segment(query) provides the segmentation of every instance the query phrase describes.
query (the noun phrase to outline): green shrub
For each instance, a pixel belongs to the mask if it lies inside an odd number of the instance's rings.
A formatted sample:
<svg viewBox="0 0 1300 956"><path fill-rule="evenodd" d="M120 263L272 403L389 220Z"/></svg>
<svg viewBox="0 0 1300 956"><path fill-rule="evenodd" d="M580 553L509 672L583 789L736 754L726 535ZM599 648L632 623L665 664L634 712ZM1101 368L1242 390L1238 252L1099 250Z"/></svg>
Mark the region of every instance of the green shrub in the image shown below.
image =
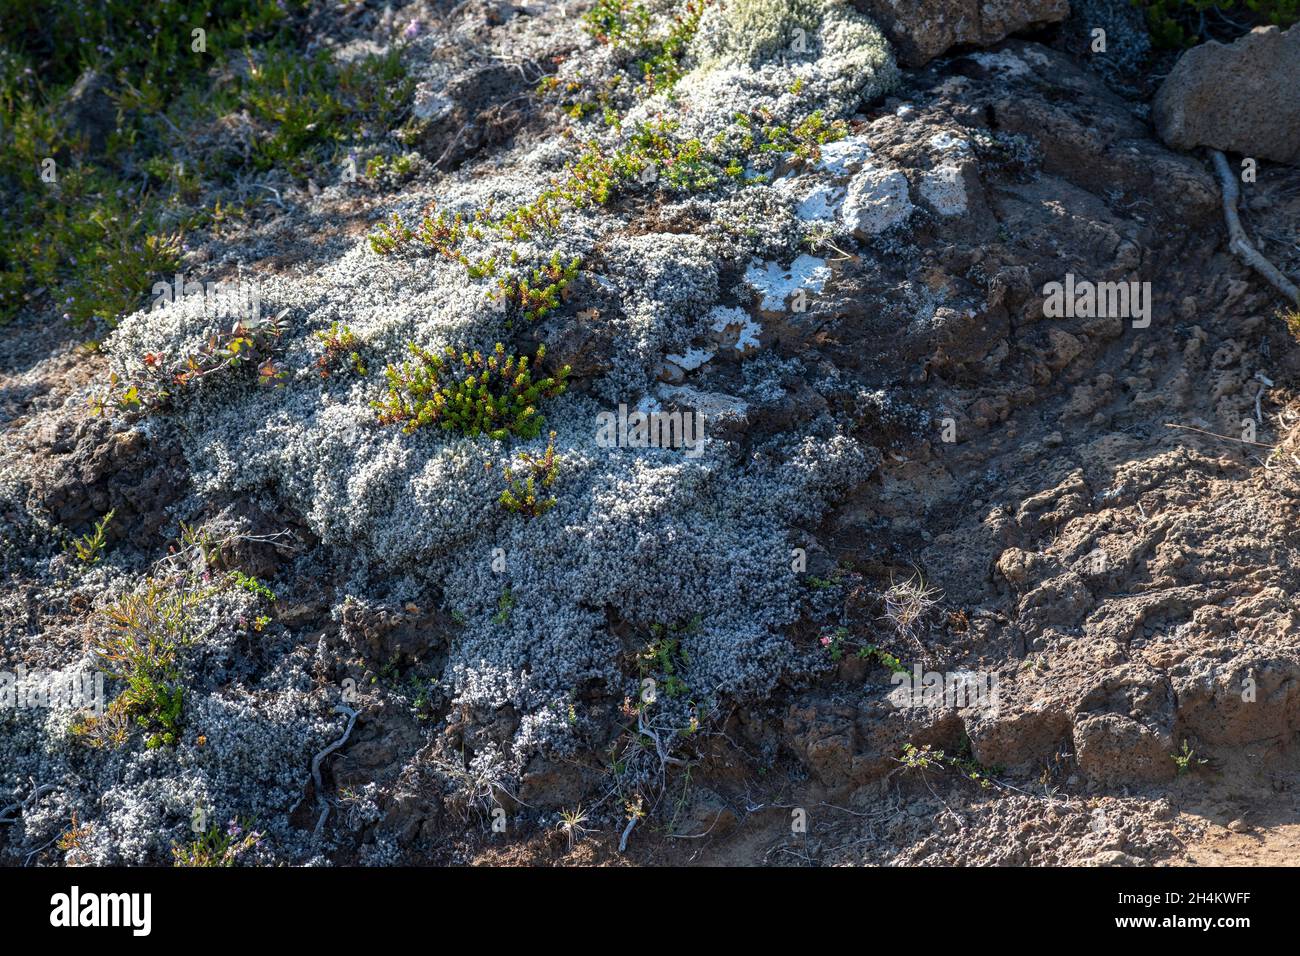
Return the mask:
<svg viewBox="0 0 1300 956"><path fill-rule="evenodd" d="M538 488L549 489L558 480L559 460L555 452L554 444L555 432L551 432L545 453L539 458L525 452L520 454L522 477L516 477L515 471L507 466L503 471L507 486L498 500L506 510L532 518L542 515L558 502L554 497L538 499Z"/></svg>
<svg viewBox="0 0 1300 956"><path fill-rule="evenodd" d="M556 397L565 391L570 368L564 367L554 377L532 378L545 356L545 347L539 346L534 358L505 354L504 346L498 342L493 353L485 357L479 352L457 351L449 346L440 353L409 344L413 360L384 370L389 389L383 399L373 403L382 424L401 424L407 434L420 427L433 424L472 437L484 434L501 441L510 435L534 439L545 421L536 408L542 399Z"/></svg>
<svg viewBox="0 0 1300 956"><path fill-rule="evenodd" d="M1287 27L1300 20L1300 0L1189 0L1131 0L1144 9L1152 42L1157 47L1175 49L1190 46L1210 38L1231 39L1244 32L1242 28L1246 20Z"/></svg>
<svg viewBox="0 0 1300 956"><path fill-rule="evenodd" d="M192 639L191 612L206 595L205 591L181 584L149 579L141 590L122 598L107 610L108 632L96 638L92 646L111 676L126 683L126 688L110 709L138 725L148 734L146 745L151 748L176 743L181 728L184 697L179 653ZM73 732L86 735L88 721Z"/></svg>

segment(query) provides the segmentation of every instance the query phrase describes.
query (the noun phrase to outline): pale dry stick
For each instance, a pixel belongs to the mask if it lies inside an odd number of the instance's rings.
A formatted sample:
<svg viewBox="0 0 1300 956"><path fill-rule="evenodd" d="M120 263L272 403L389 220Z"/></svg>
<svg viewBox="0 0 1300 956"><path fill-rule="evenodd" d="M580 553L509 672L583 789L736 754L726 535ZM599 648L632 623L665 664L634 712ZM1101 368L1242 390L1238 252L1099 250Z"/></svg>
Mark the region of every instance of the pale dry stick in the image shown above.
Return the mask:
<svg viewBox="0 0 1300 956"><path fill-rule="evenodd" d="M350 736L358 716L358 711L341 704L335 707L335 712L348 715L349 719L347 726L342 736L315 756L312 762L312 774L316 789L317 802L322 808L321 813L313 832L313 839L318 839L328 815L330 806L324 795L320 767L323 759L346 743Z"/></svg>
<svg viewBox="0 0 1300 956"><path fill-rule="evenodd" d="M626 827L623 831L620 840L618 850L619 854L625 852L629 836L636 823L639 818L636 814L631 814Z"/></svg>
<svg viewBox="0 0 1300 956"><path fill-rule="evenodd" d="M1238 438L1234 436L1227 436L1191 426L1174 423L1166 423L1166 427L1190 431L1228 441L1232 441L1253 446L1272 449L1274 445Z"/></svg>
<svg viewBox="0 0 1300 956"><path fill-rule="evenodd" d="M1239 191L1238 183L1223 153L1217 149L1211 151L1215 167L1221 181L1223 206L1230 240L1229 249L1263 277L1296 306L1300 306L1300 290L1279 270L1253 246L1242 227L1237 210Z"/></svg>

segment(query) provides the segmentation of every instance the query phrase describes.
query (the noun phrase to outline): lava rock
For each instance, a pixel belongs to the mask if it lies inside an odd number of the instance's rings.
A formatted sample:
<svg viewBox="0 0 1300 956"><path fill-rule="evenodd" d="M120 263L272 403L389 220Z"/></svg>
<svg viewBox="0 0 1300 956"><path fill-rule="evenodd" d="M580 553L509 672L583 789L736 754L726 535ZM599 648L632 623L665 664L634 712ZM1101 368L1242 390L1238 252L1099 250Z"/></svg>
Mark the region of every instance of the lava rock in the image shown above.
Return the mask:
<svg viewBox="0 0 1300 956"><path fill-rule="evenodd" d="M1153 118L1161 138L1172 147L1187 149L1204 146L1290 164L1300 164L1300 29L1294 27L1286 31L1275 26L1258 28L1230 45L1207 41L1183 54L1157 93L1153 105Z"/></svg>

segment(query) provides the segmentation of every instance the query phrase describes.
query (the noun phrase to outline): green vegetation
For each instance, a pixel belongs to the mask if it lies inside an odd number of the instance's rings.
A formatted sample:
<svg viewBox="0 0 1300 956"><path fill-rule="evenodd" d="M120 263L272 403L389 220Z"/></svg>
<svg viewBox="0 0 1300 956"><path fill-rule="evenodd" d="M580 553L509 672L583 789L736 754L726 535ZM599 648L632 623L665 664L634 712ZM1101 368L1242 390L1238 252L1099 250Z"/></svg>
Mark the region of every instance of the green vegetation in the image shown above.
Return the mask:
<svg viewBox="0 0 1300 956"><path fill-rule="evenodd" d="M110 511L95 523L92 533L84 535L74 540L71 545L71 551L82 564L94 564L98 562L106 545L106 531L115 514L115 509Z"/></svg>
<svg viewBox="0 0 1300 956"><path fill-rule="evenodd" d="M905 673L909 670L898 657L873 644L862 644L851 639L847 628L840 626L822 635L819 642L827 651L833 661L838 662L843 659L846 649L855 648L855 657L861 660L875 661L894 673Z"/></svg>
<svg viewBox="0 0 1300 956"><path fill-rule="evenodd" d="M499 597L497 610L492 619L495 624L505 624L508 620L511 612L515 605L516 601L510 589L506 588Z"/></svg>
<svg viewBox="0 0 1300 956"><path fill-rule="evenodd" d="M1177 770L1177 775L1181 776L1194 770L1208 763L1208 759L1197 757L1195 752L1189 748L1188 740L1183 739L1181 752L1171 756L1175 763Z"/></svg>
<svg viewBox="0 0 1300 956"><path fill-rule="evenodd" d="M359 351L360 341L348 326L333 322L328 330L315 332L314 336L321 343L323 351L321 356L317 359L316 366L322 378L326 378L346 362L346 366L352 369L357 375L366 376L368 371Z"/></svg>
<svg viewBox="0 0 1300 956"><path fill-rule="evenodd" d="M92 647L111 677L126 682L126 688L102 717L90 717L73 726L72 733L102 747L105 742L120 744L126 739L125 727L105 740L100 722L108 718L111 725L125 719L145 730L147 748L176 744L181 727L184 696L179 652L192 640L192 611L207 595L207 590L150 578L140 590L122 598L106 611L109 629L95 639Z"/></svg>
<svg viewBox="0 0 1300 956"><path fill-rule="evenodd" d="M545 347L540 345L533 359L513 354L507 356L501 343L486 357L479 352L457 351L449 346L440 353L409 344L413 360L384 370L389 387L385 398L373 403L383 424L401 424L408 435L419 427L434 424L470 437L484 434L501 441L512 435L526 439L537 437L545 420L536 408L541 399L556 397L565 391L570 368L564 367L555 375L534 380L533 376L545 356Z"/></svg>
<svg viewBox="0 0 1300 956"><path fill-rule="evenodd" d="M190 844L183 846L173 846L172 851L175 867L230 867L236 865L240 857L261 844L263 837L262 833L252 829L252 821L231 819L224 829L214 824Z"/></svg>
<svg viewBox="0 0 1300 956"><path fill-rule="evenodd" d="M668 698L675 698L688 692L689 688L679 673L690 664L689 652L681 645L681 637L699 632L701 622L698 616L686 623L669 625L651 624L650 629L652 639L638 656L638 665L642 679L653 678Z"/></svg>
<svg viewBox="0 0 1300 956"><path fill-rule="evenodd" d="M38 5L25 0L0 0L0 322L23 310L60 314L79 324L94 320L111 323L141 305L155 278L175 272L181 263L183 234L198 229L217 229L260 199L237 198L236 180L243 174L280 169L297 178L337 176L342 143L385 136L403 118L412 90L396 51L338 66L323 52L301 54L298 21L310 5L303 0L155 0L101 0ZM80 102L73 106L69 96L81 77Z"/></svg>
<svg viewBox="0 0 1300 956"><path fill-rule="evenodd" d="M509 511L529 517L537 517L546 512L558 502L554 497L539 499L537 495L538 488L549 489L558 478L559 462L554 446L555 433L551 431L546 451L540 458L525 452L520 454L523 478L516 478L514 471L508 467L503 470L507 486L498 500Z"/></svg>
<svg viewBox="0 0 1300 956"><path fill-rule="evenodd" d="M927 744L917 747L911 744L904 745L903 751L897 759L904 769L924 772L934 770L953 769L982 788L989 789L994 785L993 775L1001 772L1002 768L996 767L983 768L969 753L970 742L968 738L962 738L962 753L955 755L946 754L943 750Z"/></svg>
<svg viewBox="0 0 1300 956"><path fill-rule="evenodd" d="M161 353L146 353L142 358L142 374L137 380L126 382L115 373L110 374L108 394L91 399L94 414L105 414L110 407L122 412L153 411L166 406L176 391L191 387L200 381L245 366L256 365L258 380L262 385L280 385L286 374L275 359L284 329L283 314L274 319L235 323L230 330L212 334L203 349L171 365Z"/></svg>
<svg viewBox="0 0 1300 956"><path fill-rule="evenodd" d="M686 0L681 9L670 21L662 34L653 34L651 16L645 5L627 0L599 0L583 18L584 29L598 41L618 49L629 50L633 57L633 72L640 75L644 94L649 95L670 89L685 74L681 63L690 40L695 34L707 0Z"/></svg>
<svg viewBox="0 0 1300 956"><path fill-rule="evenodd" d="M234 586L257 596L269 602L273 602L277 599L273 591L257 578L247 575L240 571L236 570L230 573L230 580Z"/></svg>
<svg viewBox="0 0 1300 956"><path fill-rule="evenodd" d="M1300 0L1131 0L1144 10L1152 42L1155 46L1168 49L1187 47L1211 38L1228 41L1246 32L1254 25L1274 24L1285 28L1300 20Z"/></svg>
<svg viewBox="0 0 1300 956"><path fill-rule="evenodd" d="M581 265L581 258L575 257L566 265L561 262L560 254L557 250L545 265L523 278L502 278L498 280L498 296L506 305L516 307L528 322L539 321L559 306L561 297L568 286L576 277ZM475 277L472 269L470 277Z"/></svg>

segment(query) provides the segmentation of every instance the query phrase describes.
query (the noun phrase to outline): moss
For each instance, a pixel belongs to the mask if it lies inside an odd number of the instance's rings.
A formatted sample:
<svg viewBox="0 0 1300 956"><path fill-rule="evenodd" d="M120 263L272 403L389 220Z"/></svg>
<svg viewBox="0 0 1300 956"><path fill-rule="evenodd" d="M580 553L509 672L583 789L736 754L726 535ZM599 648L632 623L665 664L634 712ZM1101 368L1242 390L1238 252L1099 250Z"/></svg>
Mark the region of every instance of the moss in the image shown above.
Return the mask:
<svg viewBox="0 0 1300 956"><path fill-rule="evenodd" d="M784 51L794 52L800 39L806 43L821 21L822 4L815 0L734 0L720 9L725 28L719 31L714 53L721 60L754 66L773 58Z"/></svg>

